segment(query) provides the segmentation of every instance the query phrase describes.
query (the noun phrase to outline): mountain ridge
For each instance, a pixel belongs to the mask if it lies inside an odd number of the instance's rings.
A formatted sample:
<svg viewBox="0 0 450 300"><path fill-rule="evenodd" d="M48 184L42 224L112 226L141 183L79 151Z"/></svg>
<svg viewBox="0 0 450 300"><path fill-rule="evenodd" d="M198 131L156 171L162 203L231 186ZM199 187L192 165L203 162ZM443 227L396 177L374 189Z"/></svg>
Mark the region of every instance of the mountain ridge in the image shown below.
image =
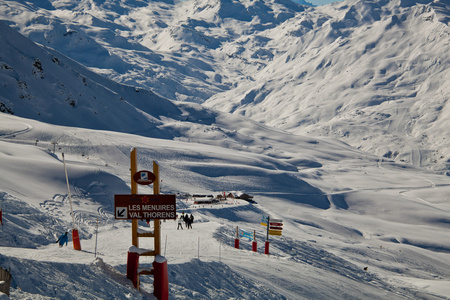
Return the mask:
<svg viewBox="0 0 450 300"><path fill-rule="evenodd" d="M110 3L80 1L76 3L56 1L43 2L28 7L9 0L0 5L0 17L34 41L53 48L117 82L148 89L167 99L199 103L215 109L249 117L256 121L297 134L327 136L338 138L353 146L377 155L444 173L450 169L449 130L445 125L448 119L449 77L448 25L449 7L448 1L405 0L385 1L365 1L349 0L318 7L303 6L284 1L220 1L210 2L193 0L180 2L165 1ZM371 132L361 129L358 124L370 124Z"/></svg>

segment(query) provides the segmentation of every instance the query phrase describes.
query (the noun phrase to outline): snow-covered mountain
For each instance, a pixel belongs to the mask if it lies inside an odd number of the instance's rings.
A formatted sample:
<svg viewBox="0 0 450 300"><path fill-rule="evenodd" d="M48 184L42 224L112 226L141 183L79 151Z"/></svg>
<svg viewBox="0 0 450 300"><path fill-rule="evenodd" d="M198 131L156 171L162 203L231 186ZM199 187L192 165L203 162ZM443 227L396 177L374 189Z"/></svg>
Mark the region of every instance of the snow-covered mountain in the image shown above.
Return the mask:
<svg viewBox="0 0 450 300"><path fill-rule="evenodd" d="M196 1L36 1L32 2L4 1L0 4L0 18L34 41L58 51L117 82L148 89L167 99L203 103L216 109L250 117L254 120L295 133L337 137L354 146L378 155L445 173L449 168L448 113L449 83L449 1L347 1L316 7L298 5L290 1Z"/></svg>
<svg viewBox="0 0 450 300"><path fill-rule="evenodd" d="M122 85L116 83L89 71L84 67L57 53L40 47L0 21L0 37L2 41L2 46L0 50L0 64L2 85L0 89L0 110L5 113L9 113L54 124L120 131L127 131L134 127L138 131L156 131L160 114L167 115L178 113L178 108L170 102L148 91Z"/></svg>
<svg viewBox="0 0 450 300"><path fill-rule="evenodd" d="M427 4L406 3L399 1L361 1L338 3L318 9L316 15L317 21L312 21L309 15L299 14L266 35L286 50L275 57L253 80L227 92L215 95L206 101L207 105L227 111L241 114L275 127L281 128L297 133L338 137L352 145L373 153L416 165L442 170L448 170L449 154L449 106L450 54L448 18L449 8L447 2L431 2Z"/></svg>
<svg viewBox="0 0 450 300"><path fill-rule="evenodd" d="M161 165L161 192L178 194L177 210L195 214L194 229L179 231L173 221L163 222L164 255L169 261L170 298L178 299L449 299L450 268L449 207L450 177L439 174L448 171L448 75L448 1L348 1L315 8L284 1L96 1L0 1L0 145L0 205L4 220L0 233L0 267L12 269L12 298L25 299L151 299L152 277L142 277L142 291L136 291L125 277L127 251L131 241L130 222L114 220L113 195L130 193L129 149L137 147L139 168L151 169L154 159ZM61 248L54 243L59 234L73 227L61 153L66 155L75 222L80 234L83 251ZM237 200L209 206L196 205L184 196L188 193L220 193L240 190L255 196L256 204ZM259 223L263 214L283 219L283 236L271 238L271 256L261 254L266 231ZM236 227L257 232L258 254L251 251L250 243L242 238L240 250L233 249ZM140 193L150 192L152 188L140 187ZM140 262L145 267L152 262L143 258Z"/></svg>

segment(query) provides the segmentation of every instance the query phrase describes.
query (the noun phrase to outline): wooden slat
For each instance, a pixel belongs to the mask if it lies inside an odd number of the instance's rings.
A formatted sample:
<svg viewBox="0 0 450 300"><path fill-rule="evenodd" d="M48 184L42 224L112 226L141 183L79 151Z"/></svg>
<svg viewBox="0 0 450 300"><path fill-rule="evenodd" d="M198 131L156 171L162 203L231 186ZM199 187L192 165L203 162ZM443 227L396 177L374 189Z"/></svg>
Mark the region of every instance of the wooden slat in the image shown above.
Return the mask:
<svg viewBox="0 0 450 300"><path fill-rule="evenodd" d="M150 269L144 269L140 271L139 270L139 275L153 275L154 273L154 269L152 268Z"/></svg>
<svg viewBox="0 0 450 300"><path fill-rule="evenodd" d="M140 254L140 256L156 256L157 252L156 254L156 251L151 251L147 252Z"/></svg>
<svg viewBox="0 0 450 300"><path fill-rule="evenodd" d="M139 231L137 234L138 237L153 237L155 236L153 232L144 232L146 233L142 232L140 233Z"/></svg>

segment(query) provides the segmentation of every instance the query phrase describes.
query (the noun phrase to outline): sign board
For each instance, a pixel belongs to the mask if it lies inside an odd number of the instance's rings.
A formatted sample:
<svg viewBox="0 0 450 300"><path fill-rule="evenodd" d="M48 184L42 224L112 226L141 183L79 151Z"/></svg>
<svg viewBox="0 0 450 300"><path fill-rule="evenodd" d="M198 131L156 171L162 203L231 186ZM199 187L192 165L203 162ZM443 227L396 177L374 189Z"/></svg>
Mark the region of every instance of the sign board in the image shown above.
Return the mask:
<svg viewBox="0 0 450 300"><path fill-rule="evenodd" d="M274 222L270 221L270 226L283 226L283 223Z"/></svg>
<svg viewBox="0 0 450 300"><path fill-rule="evenodd" d="M277 222L272 222L272 219L269 224L269 229L272 230L282 230L283 228L283 223Z"/></svg>
<svg viewBox="0 0 450 300"><path fill-rule="evenodd" d="M280 230L269 230L269 235L276 235L280 236L282 235L282 231Z"/></svg>
<svg viewBox="0 0 450 300"><path fill-rule="evenodd" d="M280 230L280 232L283 228L280 226L274 226L270 225L269 228L269 230Z"/></svg>
<svg viewBox="0 0 450 300"><path fill-rule="evenodd" d="M115 219L121 219L125 220L130 219L139 219L143 220L150 219L176 219L176 196L167 194L163 195L114 195Z"/></svg>
<svg viewBox="0 0 450 300"><path fill-rule="evenodd" d="M268 218L268 216L264 215L263 215L261 219L261 225L263 226L267 226Z"/></svg>
<svg viewBox="0 0 450 300"><path fill-rule="evenodd" d="M151 172L149 171L143 170L136 172L133 176L133 180L138 184L143 185L147 185L151 184L156 180L156 176Z"/></svg>
<svg viewBox="0 0 450 300"><path fill-rule="evenodd" d="M240 229L239 230L239 236L243 238L247 238L251 240L255 239L254 238L254 232L247 231Z"/></svg>
<svg viewBox="0 0 450 300"><path fill-rule="evenodd" d="M267 241L269 235L274 235L281 236L282 234L283 224L283 220L281 219L273 219L268 216L263 215L261 219L261 225L262 225L267 228Z"/></svg>

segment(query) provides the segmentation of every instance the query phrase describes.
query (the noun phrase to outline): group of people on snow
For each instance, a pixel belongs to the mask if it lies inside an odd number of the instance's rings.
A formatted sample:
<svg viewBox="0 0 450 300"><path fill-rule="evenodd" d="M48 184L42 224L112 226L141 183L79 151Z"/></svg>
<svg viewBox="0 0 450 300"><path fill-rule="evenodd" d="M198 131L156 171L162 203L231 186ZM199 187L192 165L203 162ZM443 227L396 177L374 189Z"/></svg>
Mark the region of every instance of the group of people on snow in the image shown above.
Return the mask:
<svg viewBox="0 0 450 300"><path fill-rule="evenodd" d="M194 217L191 213L190 216L188 214L184 214L184 212L182 212L182 213L179 217L177 214L177 224L178 222L177 230L181 228L183 231L183 228L182 223L184 222L187 229L192 229L192 224L194 221Z"/></svg>
<svg viewBox="0 0 450 300"><path fill-rule="evenodd" d="M181 228L182 230L183 228L183 222L185 223L185 227L188 229L192 229L192 224L194 221L194 217L192 214L188 215L183 212L182 213L179 217L177 214L177 221L178 223L177 230ZM56 242L57 243L59 243L59 246L62 247L65 243L67 247L68 241L68 232L66 232L60 236Z"/></svg>

